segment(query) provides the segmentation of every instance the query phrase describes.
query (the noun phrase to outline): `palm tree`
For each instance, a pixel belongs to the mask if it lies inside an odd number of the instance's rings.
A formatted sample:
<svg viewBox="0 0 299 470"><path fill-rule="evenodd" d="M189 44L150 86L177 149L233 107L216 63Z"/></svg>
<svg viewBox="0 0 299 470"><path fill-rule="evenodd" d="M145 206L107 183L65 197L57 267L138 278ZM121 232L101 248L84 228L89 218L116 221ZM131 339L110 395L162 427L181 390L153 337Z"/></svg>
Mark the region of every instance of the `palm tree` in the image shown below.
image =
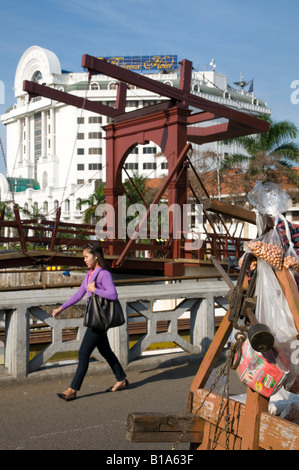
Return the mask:
<svg viewBox="0 0 299 470"><path fill-rule="evenodd" d="M270 131L255 135L242 137L232 140L241 146L247 152L247 156L243 152L228 155L222 162L221 167L221 172L227 169L236 168L240 167L248 184L252 186L252 180L271 181L277 183L287 182L296 188L299 188L299 175L294 169L294 164L299 162L299 146L292 140L298 138L298 130L292 122L286 120L284 121L274 122L270 117L266 116L262 118L266 120L270 123Z"/></svg>
<svg viewBox="0 0 299 470"><path fill-rule="evenodd" d="M133 204L146 202L146 204L149 204L153 198L147 185L147 178L142 175L137 174L139 173L134 173L132 177L126 180L123 184L125 191L128 196L129 200L128 199L128 204Z"/></svg>
<svg viewBox="0 0 299 470"><path fill-rule="evenodd" d="M80 200L77 205L77 209L81 210L83 206L87 206L87 207L84 211L84 218L83 220L85 224L91 224L94 222L95 218L95 212L98 205L106 203L105 202L105 200L104 185L100 185L88 198L84 199L80 199Z"/></svg>
<svg viewBox="0 0 299 470"><path fill-rule="evenodd" d="M0 219L1 221L4 217L7 220L12 220L13 216L13 211L12 207L13 203L12 201L7 201L1 202L0 200Z"/></svg>

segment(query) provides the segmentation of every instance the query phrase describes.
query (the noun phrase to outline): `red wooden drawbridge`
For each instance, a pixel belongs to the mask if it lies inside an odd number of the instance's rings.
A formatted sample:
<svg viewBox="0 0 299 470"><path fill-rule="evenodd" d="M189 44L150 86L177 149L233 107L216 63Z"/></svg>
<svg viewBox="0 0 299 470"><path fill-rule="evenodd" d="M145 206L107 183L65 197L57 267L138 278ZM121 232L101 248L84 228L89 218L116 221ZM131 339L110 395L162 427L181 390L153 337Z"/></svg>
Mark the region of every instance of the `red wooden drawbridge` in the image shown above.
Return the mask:
<svg viewBox="0 0 299 470"><path fill-rule="evenodd" d="M269 127L268 123L254 116L196 96L190 92L192 69L192 63L186 59L181 62L179 89L144 76L124 69L108 62L85 54L82 58L82 66L89 71L89 82L92 75L103 74L118 80L118 87L115 108L29 81L24 81L23 90L29 93L30 97L41 96L112 118L112 122L104 127L106 134L106 185L105 189L106 203L115 208L115 216L113 221L107 220L107 225L114 223L115 239L107 241L107 255L111 260L111 268L123 268L129 264L137 269L140 264L127 261L138 248L137 237L142 224L146 224L150 214L150 207L133 236L126 240L118 238L118 197L124 193L121 176L124 163L128 155L136 145L153 142L160 147L168 162L168 175L153 202L158 203L167 189L168 195L168 205L178 204L181 209L187 202L187 171L188 167L195 171L188 154L193 144L203 144L268 131ZM181 238L174 234L174 220L169 221L169 239L166 249L159 247L160 252L168 253L163 260L163 270L165 275L184 275L184 265L192 255ZM144 89L161 96L161 103L129 112L125 112L126 102L126 92L129 85ZM229 213L242 219L244 214L228 209ZM204 212L215 209L219 213L214 203L210 202ZM152 240L152 246L148 247L154 254L156 247ZM232 238L226 229L227 238ZM183 226L178 228L183 234ZM53 229L51 240L53 245ZM196 251L195 258L200 255ZM205 198L209 199L206 191ZM236 242L232 240L234 247ZM152 257L147 261L153 261Z"/></svg>

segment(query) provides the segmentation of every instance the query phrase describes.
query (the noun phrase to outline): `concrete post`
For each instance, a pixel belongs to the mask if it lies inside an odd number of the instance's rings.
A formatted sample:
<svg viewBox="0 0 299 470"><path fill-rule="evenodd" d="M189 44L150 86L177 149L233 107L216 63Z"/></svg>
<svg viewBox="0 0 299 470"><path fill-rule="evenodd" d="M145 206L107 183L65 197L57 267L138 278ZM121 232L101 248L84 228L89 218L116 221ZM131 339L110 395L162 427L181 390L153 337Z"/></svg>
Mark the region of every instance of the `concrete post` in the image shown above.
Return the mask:
<svg viewBox="0 0 299 470"><path fill-rule="evenodd" d="M116 355L119 361L124 368L128 365L129 361L128 354L129 347L128 328L127 302L126 303L124 300L120 301L126 319L126 323L119 327L108 330L108 336L110 344L112 349Z"/></svg>
<svg viewBox="0 0 299 470"><path fill-rule="evenodd" d="M199 348L201 352L205 354L208 349L211 342L214 336L215 332L215 322L214 301L214 297L212 294L208 294L203 298L196 302L190 310L190 335L191 343Z"/></svg>
<svg viewBox="0 0 299 470"><path fill-rule="evenodd" d="M12 376L17 379L22 379L26 377L28 372L29 354L29 316L28 309L19 307L18 309L7 311L6 315L5 332L6 337L5 346L5 364Z"/></svg>

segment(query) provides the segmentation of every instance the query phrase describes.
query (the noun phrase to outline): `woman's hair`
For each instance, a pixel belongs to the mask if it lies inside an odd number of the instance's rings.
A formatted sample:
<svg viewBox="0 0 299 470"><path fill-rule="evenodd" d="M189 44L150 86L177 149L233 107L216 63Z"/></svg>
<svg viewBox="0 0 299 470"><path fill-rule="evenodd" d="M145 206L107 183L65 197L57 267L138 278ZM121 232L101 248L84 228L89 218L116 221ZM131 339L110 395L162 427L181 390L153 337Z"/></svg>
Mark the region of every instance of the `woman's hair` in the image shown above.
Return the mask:
<svg viewBox="0 0 299 470"><path fill-rule="evenodd" d="M90 241L88 244L83 247L83 250L87 250L95 256L96 256L99 264L101 268L109 271L109 267L104 258L103 250L100 244L97 242Z"/></svg>

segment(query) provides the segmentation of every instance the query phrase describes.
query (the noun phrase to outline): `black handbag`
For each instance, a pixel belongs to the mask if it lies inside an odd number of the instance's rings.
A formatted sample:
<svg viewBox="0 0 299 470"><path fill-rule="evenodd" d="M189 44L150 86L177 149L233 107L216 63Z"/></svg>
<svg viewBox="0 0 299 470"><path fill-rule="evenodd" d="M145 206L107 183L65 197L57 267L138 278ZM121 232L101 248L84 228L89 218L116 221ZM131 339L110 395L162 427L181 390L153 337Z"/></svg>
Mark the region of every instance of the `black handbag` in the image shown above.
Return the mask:
<svg viewBox="0 0 299 470"><path fill-rule="evenodd" d="M96 295L97 294L92 293L87 302L84 317L84 326L92 328L103 331L106 331L110 328L121 326L125 323L125 319L123 311L120 303L118 299L114 300L109 300Z"/></svg>

